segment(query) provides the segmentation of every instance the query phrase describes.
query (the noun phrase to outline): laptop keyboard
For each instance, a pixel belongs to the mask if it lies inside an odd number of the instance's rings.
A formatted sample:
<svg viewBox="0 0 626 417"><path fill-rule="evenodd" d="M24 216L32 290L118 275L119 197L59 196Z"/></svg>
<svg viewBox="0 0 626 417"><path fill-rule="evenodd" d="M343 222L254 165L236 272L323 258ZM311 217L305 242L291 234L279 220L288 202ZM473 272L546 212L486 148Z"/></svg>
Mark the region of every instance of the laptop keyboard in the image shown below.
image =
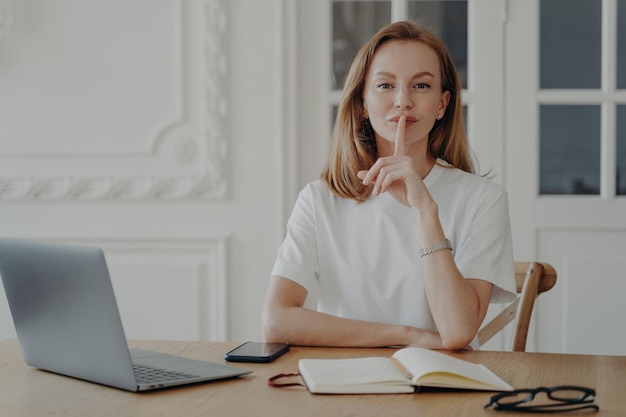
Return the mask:
<svg viewBox="0 0 626 417"><path fill-rule="evenodd" d="M134 372L138 384L146 384L188 379L197 377L197 375L190 374L181 372L155 368L134 364L133 365Z"/></svg>

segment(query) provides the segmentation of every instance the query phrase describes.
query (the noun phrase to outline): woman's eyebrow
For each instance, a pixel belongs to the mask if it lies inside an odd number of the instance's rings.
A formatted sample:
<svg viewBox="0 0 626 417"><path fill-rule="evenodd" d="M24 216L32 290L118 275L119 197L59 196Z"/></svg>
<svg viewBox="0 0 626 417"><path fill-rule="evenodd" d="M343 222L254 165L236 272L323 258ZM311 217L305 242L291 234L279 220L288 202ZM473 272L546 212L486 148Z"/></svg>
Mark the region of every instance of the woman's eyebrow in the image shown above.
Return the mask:
<svg viewBox="0 0 626 417"><path fill-rule="evenodd" d="M384 71L379 71L374 74L373 77L381 77L396 78L396 75L390 72ZM412 79L425 77L429 77L434 78L434 76L431 72L427 71L423 71L415 74L410 78Z"/></svg>

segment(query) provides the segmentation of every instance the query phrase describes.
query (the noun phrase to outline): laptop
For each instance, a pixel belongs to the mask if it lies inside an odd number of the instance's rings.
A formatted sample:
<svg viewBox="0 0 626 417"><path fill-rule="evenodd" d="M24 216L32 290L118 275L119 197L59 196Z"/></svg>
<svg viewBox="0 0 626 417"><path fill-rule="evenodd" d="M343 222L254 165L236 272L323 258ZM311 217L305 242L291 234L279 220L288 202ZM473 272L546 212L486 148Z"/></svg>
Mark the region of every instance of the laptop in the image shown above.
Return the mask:
<svg viewBox="0 0 626 417"><path fill-rule="evenodd" d="M229 365L200 361L142 349L129 349L125 336L104 254L101 248L16 239L0 238L0 273L25 363L33 367L52 372L130 391L143 391L188 384L239 377L249 374L249 370Z"/></svg>

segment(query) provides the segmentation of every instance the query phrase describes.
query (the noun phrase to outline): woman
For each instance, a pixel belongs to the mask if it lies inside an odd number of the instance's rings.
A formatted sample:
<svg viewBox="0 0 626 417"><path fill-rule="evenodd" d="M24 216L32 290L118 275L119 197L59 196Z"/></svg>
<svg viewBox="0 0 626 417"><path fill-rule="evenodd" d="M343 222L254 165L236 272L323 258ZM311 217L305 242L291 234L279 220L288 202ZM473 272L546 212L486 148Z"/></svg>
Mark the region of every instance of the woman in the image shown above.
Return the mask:
<svg viewBox="0 0 626 417"><path fill-rule="evenodd" d="M280 249L271 277L262 319L264 337L268 341L287 341L293 344L328 346L417 346L434 349L477 348L476 336L490 302L511 301L514 285L512 250L506 193L492 181L475 174L462 122L461 89L457 72L447 49L433 34L411 22L398 22L381 29L358 53L349 71L338 113L330 157L319 181L312 182L301 191L289 221L287 235ZM316 290L318 294L318 311L303 307L307 296Z"/></svg>

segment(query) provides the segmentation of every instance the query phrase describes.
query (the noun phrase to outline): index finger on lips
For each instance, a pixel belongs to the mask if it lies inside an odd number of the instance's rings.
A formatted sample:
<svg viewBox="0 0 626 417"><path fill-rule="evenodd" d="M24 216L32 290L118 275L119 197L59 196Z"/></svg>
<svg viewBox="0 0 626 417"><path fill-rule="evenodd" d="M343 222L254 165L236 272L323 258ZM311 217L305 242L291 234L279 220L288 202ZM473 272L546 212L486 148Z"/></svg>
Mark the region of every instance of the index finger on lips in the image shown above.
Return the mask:
<svg viewBox="0 0 626 417"><path fill-rule="evenodd" d="M394 156L400 156L404 155L405 151L405 136L406 116L404 115L399 118L398 123L395 139Z"/></svg>

